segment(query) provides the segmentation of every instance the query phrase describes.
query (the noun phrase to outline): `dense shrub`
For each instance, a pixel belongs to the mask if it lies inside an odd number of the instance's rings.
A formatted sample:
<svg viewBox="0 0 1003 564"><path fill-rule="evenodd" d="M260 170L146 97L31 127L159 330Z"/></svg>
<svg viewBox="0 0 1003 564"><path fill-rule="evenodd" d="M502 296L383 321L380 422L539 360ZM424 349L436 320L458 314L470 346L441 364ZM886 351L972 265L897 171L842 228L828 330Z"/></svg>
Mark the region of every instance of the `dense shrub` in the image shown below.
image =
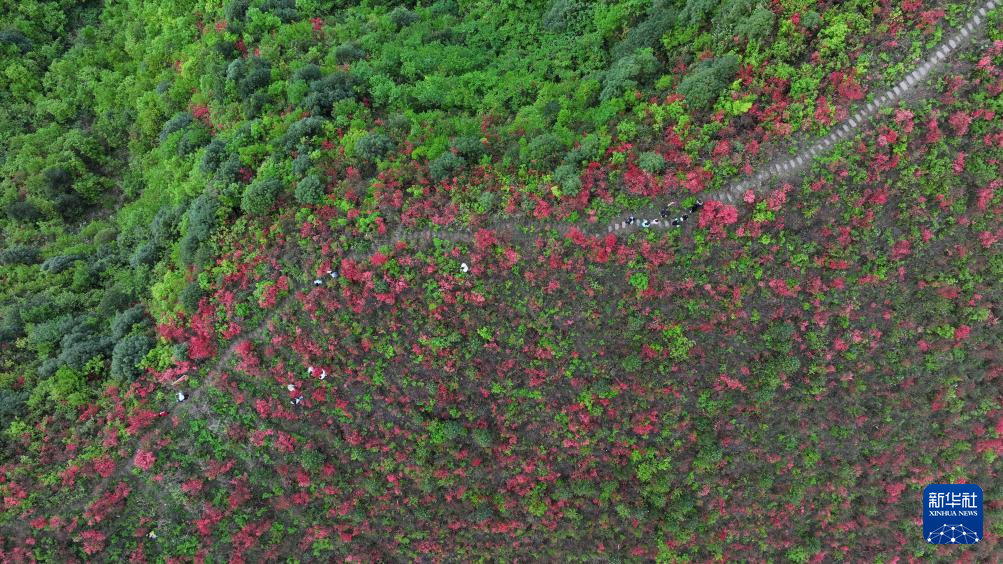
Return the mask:
<svg viewBox="0 0 1003 564"><path fill-rule="evenodd" d="M309 92L304 100L303 104L313 115L331 117L334 103L346 99L356 99L356 88L360 85L360 81L351 72L337 71L311 83Z"/></svg>
<svg viewBox="0 0 1003 564"><path fill-rule="evenodd" d="M718 0L687 0L686 4L679 14L679 20L687 25L694 26L699 26L708 19L719 3Z"/></svg>
<svg viewBox="0 0 1003 564"><path fill-rule="evenodd" d="M394 142L386 135L379 132L365 134L355 143L355 150L356 156L365 161L372 162L382 158L394 148Z"/></svg>
<svg viewBox="0 0 1003 564"><path fill-rule="evenodd" d="M420 20L420 16L404 6L398 6L388 14L390 20L398 30L408 26Z"/></svg>
<svg viewBox="0 0 1003 564"><path fill-rule="evenodd" d="M38 248L33 246L29 246L20 245L8 248L0 252L0 264L5 265L31 265L41 262L41 254Z"/></svg>
<svg viewBox="0 0 1003 564"><path fill-rule="evenodd" d="M31 40L18 30L13 29L11 30L0 30L0 44L7 44L15 46L20 52L23 55L30 51L33 47Z"/></svg>
<svg viewBox="0 0 1003 564"><path fill-rule="evenodd" d="M0 313L3 315L0 315L0 344L10 343L21 337L25 334L24 329L24 325L19 312L17 309L9 309Z"/></svg>
<svg viewBox="0 0 1003 564"><path fill-rule="evenodd" d="M192 202L188 209L188 219L187 230L179 245L180 258L186 264L203 264L207 256L204 246L216 224L216 214L220 205L213 194L205 192Z"/></svg>
<svg viewBox="0 0 1003 564"><path fill-rule="evenodd" d="M178 156L184 157L200 149L210 143L211 137L209 128L200 123L194 125L185 129L178 140L177 151Z"/></svg>
<svg viewBox="0 0 1003 564"><path fill-rule="evenodd" d="M71 192L55 196L52 200L53 207L65 222L69 222L77 219L88 209L89 205L87 201L79 195Z"/></svg>
<svg viewBox="0 0 1003 564"><path fill-rule="evenodd" d="M66 269L82 258L82 256L77 254L69 254L65 255L58 255L50 258L44 261L41 266L42 269L52 274L56 274Z"/></svg>
<svg viewBox="0 0 1003 564"><path fill-rule="evenodd" d="M138 267L142 265L153 265L159 258L161 253L156 245L150 241L146 241L136 246L129 257L129 264L134 267Z"/></svg>
<svg viewBox="0 0 1003 564"><path fill-rule="evenodd" d="M249 57L248 59L238 58L231 62L227 68L226 79L234 83L237 95L245 99L270 83L271 79L271 67L268 61L260 57Z"/></svg>
<svg viewBox="0 0 1003 564"><path fill-rule="evenodd" d="M757 6L752 13L736 26L736 32L750 40L761 40L765 39L769 36L773 29L776 17L772 11L761 6Z"/></svg>
<svg viewBox="0 0 1003 564"><path fill-rule="evenodd" d="M183 130L193 123L194 119L191 113L186 111L182 112L178 112L167 121L164 124L158 136L160 142L163 143L172 133Z"/></svg>
<svg viewBox="0 0 1003 564"><path fill-rule="evenodd" d="M271 14L277 17L284 23L292 22L298 19L299 15L295 5L295 0L267 0L261 4L260 11Z"/></svg>
<svg viewBox="0 0 1003 564"><path fill-rule="evenodd" d="M200 165L201 172L209 173L213 173L217 171L221 165L229 155L226 142L217 137L211 140L205 149Z"/></svg>
<svg viewBox="0 0 1003 564"><path fill-rule="evenodd" d="M657 47L663 35L669 31L675 22L675 8L664 6L665 2L655 1L649 12L648 17L631 29L627 34L610 52L612 59L617 60L629 56L640 49Z"/></svg>
<svg viewBox="0 0 1003 564"><path fill-rule="evenodd" d="M638 166L647 172L655 174L661 173L665 167L665 159L657 152L648 151L640 154L638 158Z"/></svg>
<svg viewBox="0 0 1003 564"><path fill-rule="evenodd" d="M41 213L37 207L30 202L20 201L14 201L7 208L6 213L9 218L15 221L28 223L36 221L42 217Z"/></svg>
<svg viewBox="0 0 1003 564"><path fill-rule="evenodd" d="M112 352L111 373L113 377L131 381L135 379L143 371L137 366L154 346L154 341L146 335L139 335L130 335L123 338L116 343Z"/></svg>
<svg viewBox="0 0 1003 564"><path fill-rule="evenodd" d="M581 185L580 175L577 166L567 164L563 164L554 169L554 179L566 193L572 193L577 192Z"/></svg>
<svg viewBox="0 0 1003 564"><path fill-rule="evenodd" d="M436 17L447 15L455 15L458 11L459 7L456 0L436 0L430 8L431 14Z"/></svg>
<svg viewBox="0 0 1003 564"><path fill-rule="evenodd" d="M184 287L180 293L179 300L185 311L189 313L192 313L198 310L199 303L203 296L205 296L205 292L197 282L191 282Z"/></svg>
<svg viewBox="0 0 1003 564"><path fill-rule="evenodd" d="M309 175L299 181L294 192L294 196L299 203L306 205L320 204L326 194L325 186L321 178L317 175Z"/></svg>
<svg viewBox="0 0 1003 564"><path fill-rule="evenodd" d="M320 79L322 75L321 69L315 64L311 63L307 63L295 70L290 79L292 81L300 81L311 82Z"/></svg>
<svg viewBox="0 0 1003 564"><path fill-rule="evenodd" d="M429 171L432 178L436 183L454 176L465 166L466 162L463 158L449 151L446 151L429 163Z"/></svg>
<svg viewBox="0 0 1003 564"><path fill-rule="evenodd" d="M19 391L7 389L0 389L0 423L7 423L12 419L26 414L25 403L29 395L29 391ZM0 342L2 342L2 335L0 335Z"/></svg>
<svg viewBox="0 0 1003 564"><path fill-rule="evenodd" d="M311 116L302 119L291 124L285 134L280 138L279 142L283 149L290 152L294 150L302 143L305 138L321 135L323 131L324 120L317 117Z"/></svg>
<svg viewBox="0 0 1003 564"><path fill-rule="evenodd" d="M305 174L314 167L314 161L308 152L305 151L298 154L298 156L292 161L292 171L294 175L303 175Z"/></svg>
<svg viewBox="0 0 1003 564"><path fill-rule="evenodd" d="M342 44L335 48L334 52L335 60L340 64L350 63L365 58L366 54L364 50L355 42L348 42Z"/></svg>
<svg viewBox="0 0 1003 564"><path fill-rule="evenodd" d="M118 286L108 288L102 293L102 297L98 307L99 312L104 316L110 316L118 312L131 306L135 302L135 298L129 291Z"/></svg>
<svg viewBox="0 0 1003 564"><path fill-rule="evenodd" d="M643 83L653 78L660 68L660 64L653 54L653 50L645 47L617 60L604 75L604 86L600 94L600 99L604 101L622 96L625 92L636 89Z"/></svg>
<svg viewBox="0 0 1003 564"><path fill-rule="evenodd" d="M110 336L102 335L96 330L96 319L88 318L79 323L67 334L60 340L60 353L57 359L59 365L63 365L78 369L91 359L97 357L107 357L113 342Z"/></svg>
<svg viewBox="0 0 1003 564"><path fill-rule="evenodd" d="M158 245L165 245L175 240L180 232L180 222L187 207L183 203L171 206L164 206L159 209L155 215L150 225L150 231L153 242Z"/></svg>
<svg viewBox="0 0 1003 564"><path fill-rule="evenodd" d="M237 183L241 182L241 169L243 166L237 153L231 153L220 165L213 178L216 183L223 186L226 186L232 183Z"/></svg>
<svg viewBox="0 0 1003 564"><path fill-rule="evenodd" d="M259 179L253 182L245 188L241 201L241 209L246 213L252 215L262 215L266 213L271 209L282 189L282 184L279 180L270 178L271 179Z"/></svg>
<svg viewBox="0 0 1003 564"><path fill-rule="evenodd" d="M226 6L224 12L226 20L230 22L242 22L246 18L246 14L250 4L250 0L231 0Z"/></svg>
<svg viewBox="0 0 1003 564"><path fill-rule="evenodd" d="M64 193L72 188L73 178L69 171L62 167L48 167L43 172L43 179L46 192L46 195L52 197Z"/></svg>
<svg viewBox="0 0 1003 564"><path fill-rule="evenodd" d="M584 0L554 0L543 16L541 22L545 29L555 32L579 32L589 24L588 19L590 3Z"/></svg>
<svg viewBox="0 0 1003 564"><path fill-rule="evenodd" d="M216 213L219 207L219 203L211 193L206 192L194 199L188 209L188 221L187 232L194 235L199 239L203 239L207 238L216 224Z"/></svg>
<svg viewBox="0 0 1003 564"><path fill-rule="evenodd" d="M385 126L386 130L395 133L399 133L406 134L410 131L411 123L408 117L403 114L392 114L385 122Z"/></svg>
<svg viewBox="0 0 1003 564"><path fill-rule="evenodd" d="M567 149L558 136L552 133L544 133L535 137L528 143L522 156L523 160L531 164L536 170L545 170L553 168Z"/></svg>
<svg viewBox="0 0 1003 564"><path fill-rule="evenodd" d="M469 135L467 136L460 136L453 140L452 146L455 152L470 162L477 162L486 152L480 138L476 136Z"/></svg>
<svg viewBox="0 0 1003 564"><path fill-rule="evenodd" d="M145 312L140 304L116 313L111 322L111 338L117 341L131 332L132 326L138 323L147 324L148 320L146 319Z"/></svg>
<svg viewBox="0 0 1003 564"><path fill-rule="evenodd" d="M738 70L739 62L737 57L733 55L728 55L723 57L712 59L708 59L697 64L679 84L678 92L684 96L687 104L691 109L699 111L708 109L713 102L721 95Z"/></svg>

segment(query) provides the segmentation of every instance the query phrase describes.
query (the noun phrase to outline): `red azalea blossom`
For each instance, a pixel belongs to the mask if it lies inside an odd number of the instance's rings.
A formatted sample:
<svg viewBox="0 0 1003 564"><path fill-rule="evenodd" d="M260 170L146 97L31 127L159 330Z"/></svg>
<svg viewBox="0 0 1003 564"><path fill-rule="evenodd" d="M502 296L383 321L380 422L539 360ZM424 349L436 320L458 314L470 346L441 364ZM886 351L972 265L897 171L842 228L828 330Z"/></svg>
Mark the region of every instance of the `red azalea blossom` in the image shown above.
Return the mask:
<svg viewBox="0 0 1003 564"><path fill-rule="evenodd" d="M145 450L138 450L133 459L134 465L145 471L150 469L153 465L155 461L155 457L153 453Z"/></svg>

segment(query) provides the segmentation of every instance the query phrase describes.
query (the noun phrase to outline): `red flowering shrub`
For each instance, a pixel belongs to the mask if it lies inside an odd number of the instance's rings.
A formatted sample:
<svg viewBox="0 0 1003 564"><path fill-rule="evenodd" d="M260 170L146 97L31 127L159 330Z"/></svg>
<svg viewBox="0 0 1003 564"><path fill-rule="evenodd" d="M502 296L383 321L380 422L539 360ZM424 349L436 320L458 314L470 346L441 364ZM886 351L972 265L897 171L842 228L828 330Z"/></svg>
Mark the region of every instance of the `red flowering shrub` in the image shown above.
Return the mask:
<svg viewBox="0 0 1003 564"><path fill-rule="evenodd" d="M145 450L138 450L133 458L133 462L135 466L145 471L150 469L153 465L155 461L155 457L153 453Z"/></svg>
<svg viewBox="0 0 1003 564"><path fill-rule="evenodd" d="M83 542L83 551L89 555L95 554L103 550L105 546L106 535L100 531L94 530L89 530L81 533L81 537Z"/></svg>
<svg viewBox="0 0 1003 564"><path fill-rule="evenodd" d="M702 228L709 228L712 234L720 237L724 235L724 227L736 223L738 219L738 211L734 206L722 203L715 200L710 200L705 203L699 215L698 225Z"/></svg>

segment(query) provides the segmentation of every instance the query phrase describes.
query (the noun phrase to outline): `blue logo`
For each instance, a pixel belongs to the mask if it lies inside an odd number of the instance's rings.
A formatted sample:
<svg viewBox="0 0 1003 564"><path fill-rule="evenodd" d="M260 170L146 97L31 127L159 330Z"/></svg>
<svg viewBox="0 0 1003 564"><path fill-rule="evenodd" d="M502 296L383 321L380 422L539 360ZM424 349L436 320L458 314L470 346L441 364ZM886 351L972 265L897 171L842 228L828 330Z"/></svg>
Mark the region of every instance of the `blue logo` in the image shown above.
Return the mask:
<svg viewBox="0 0 1003 564"><path fill-rule="evenodd" d="M929 544L975 544L983 539L983 490L976 484L931 484L923 490L923 516L924 538Z"/></svg>

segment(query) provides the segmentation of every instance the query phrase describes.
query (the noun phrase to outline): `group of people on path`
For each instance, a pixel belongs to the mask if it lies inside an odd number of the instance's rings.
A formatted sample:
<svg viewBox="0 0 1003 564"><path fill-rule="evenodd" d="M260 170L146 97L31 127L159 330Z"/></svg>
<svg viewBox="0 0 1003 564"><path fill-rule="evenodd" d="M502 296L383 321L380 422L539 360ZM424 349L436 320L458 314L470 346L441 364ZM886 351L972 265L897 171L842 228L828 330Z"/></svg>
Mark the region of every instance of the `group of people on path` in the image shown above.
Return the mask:
<svg viewBox="0 0 1003 564"><path fill-rule="evenodd" d="M631 215L626 219L626 225L632 225L638 222L642 228L660 225L663 220L668 222L668 224L674 227L681 226L688 218L690 214L698 212L703 206L702 200L698 199L690 207L688 213L684 213L669 220L670 208L677 203L673 201L666 205L660 212L660 218L644 219L638 220L637 216Z"/></svg>

